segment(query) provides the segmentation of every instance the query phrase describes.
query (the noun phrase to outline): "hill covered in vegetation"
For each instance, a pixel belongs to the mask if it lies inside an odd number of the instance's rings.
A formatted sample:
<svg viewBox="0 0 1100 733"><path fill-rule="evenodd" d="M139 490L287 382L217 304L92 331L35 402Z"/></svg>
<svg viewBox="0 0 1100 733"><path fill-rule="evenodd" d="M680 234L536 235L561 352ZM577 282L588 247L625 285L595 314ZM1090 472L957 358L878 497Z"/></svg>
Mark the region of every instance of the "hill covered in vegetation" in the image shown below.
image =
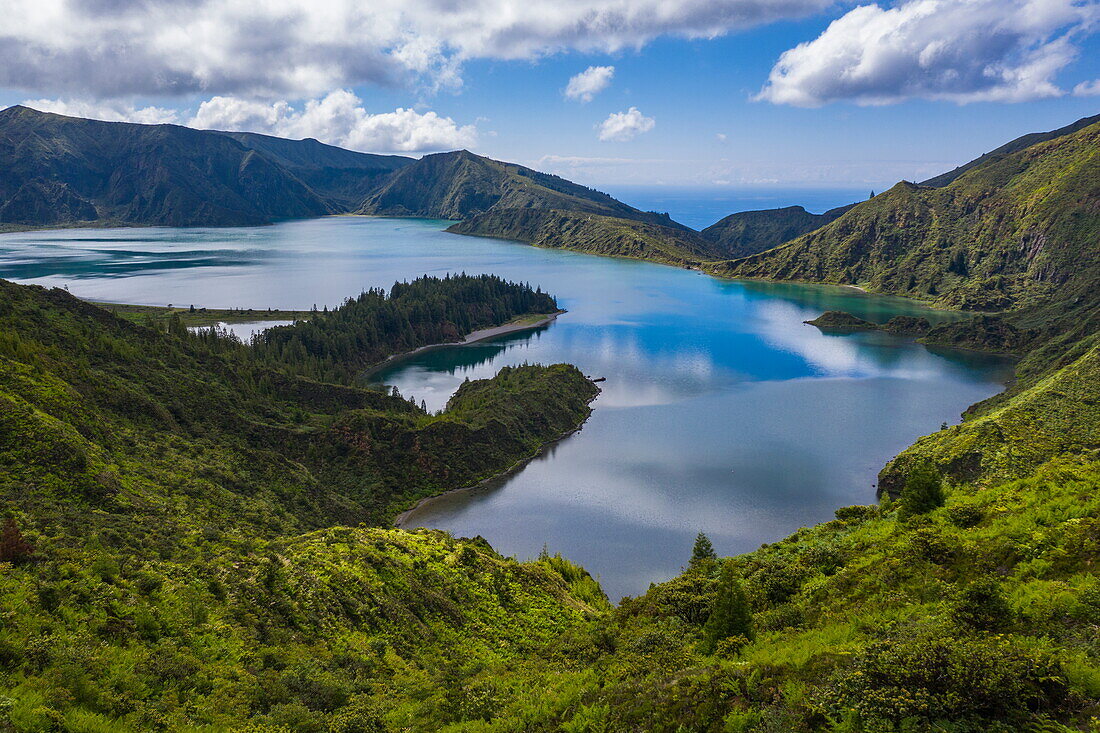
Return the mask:
<svg viewBox="0 0 1100 733"><path fill-rule="evenodd" d="M720 258L738 258L758 253L780 245L806 233L813 231L833 221L854 205L831 209L821 214L812 214L799 205L775 209L739 212L729 215L701 231L701 236L717 245L716 252Z"/></svg>
<svg viewBox="0 0 1100 733"><path fill-rule="evenodd" d="M134 224L175 226L264 224L280 218L311 217L334 213L335 207L270 158L224 135L171 125L141 125L77 119L16 106L0 111L0 224L31 226L87 224Z"/></svg>
<svg viewBox="0 0 1100 733"><path fill-rule="evenodd" d="M715 272L732 276L852 284L874 291L926 299L944 307L989 311L1021 308L1071 296L1091 297L1100 281L1100 265L1095 234L1100 228L1100 127L1098 123L972 168L946 187L930 188L904 182L857 206L827 226L774 249L714 267Z"/></svg>
<svg viewBox="0 0 1100 733"><path fill-rule="evenodd" d="M692 231L637 220L589 213L537 208L502 208L475 215L448 228L453 233L493 237L522 241L536 246L566 249L599 255L628 257L682 265L697 265L720 256L719 249Z"/></svg>

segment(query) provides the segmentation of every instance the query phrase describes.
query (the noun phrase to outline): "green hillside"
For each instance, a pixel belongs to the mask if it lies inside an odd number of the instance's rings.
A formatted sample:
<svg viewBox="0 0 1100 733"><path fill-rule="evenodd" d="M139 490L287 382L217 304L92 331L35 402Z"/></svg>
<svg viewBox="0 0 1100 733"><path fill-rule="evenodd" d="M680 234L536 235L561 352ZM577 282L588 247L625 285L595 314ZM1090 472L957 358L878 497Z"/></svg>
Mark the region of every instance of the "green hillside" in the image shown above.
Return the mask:
<svg viewBox="0 0 1100 733"><path fill-rule="evenodd" d="M141 125L78 119L14 106L0 112L0 225L33 226L128 224L176 226L251 225L269 223L277 219L321 216L337 209L272 159L224 135L172 125Z"/></svg>
<svg viewBox="0 0 1100 733"><path fill-rule="evenodd" d="M236 140L248 148L259 151L276 162L342 212L350 211L358 207L384 177L396 170L414 162L414 158L392 155L379 155L351 151L322 143L314 139L294 140L247 132L227 132L222 133Z"/></svg>
<svg viewBox="0 0 1100 733"><path fill-rule="evenodd" d="M366 199L357 213L386 216L414 216L459 220L495 209L552 209L599 214L678 227L665 216L637 210L604 194L553 175L541 173L519 165L494 160L462 150L425 156L415 163L397 171Z"/></svg>
<svg viewBox="0 0 1100 733"><path fill-rule="evenodd" d="M593 254L638 258L673 264L694 265L721 257L720 250L711 243L690 231L636 220L590 213L536 208L493 208L450 226L448 232L502 238L526 242L540 247L561 248Z"/></svg>
<svg viewBox="0 0 1100 733"><path fill-rule="evenodd" d="M972 169L944 188L929 188L903 183L855 207L831 224L777 248L715 267L715 272L732 276L853 284L875 291L921 298L946 307L979 310L1001 310L1041 305L1052 300L1093 299L1100 283L1100 260L1095 233L1100 227L1100 127L1100 122L1072 133L990 161Z"/></svg>
<svg viewBox="0 0 1100 733"><path fill-rule="evenodd" d="M1000 157L1014 153L1036 144L1074 133L1081 129L1100 122L1100 114L1083 118L1069 125L1047 132L1026 134L950 171L921 182L922 186L942 187L948 185L970 169L985 165Z"/></svg>
<svg viewBox="0 0 1100 733"><path fill-rule="evenodd" d="M699 232L702 237L714 243L723 258L736 258L743 257L773 248L804 234L815 230L833 221L852 207L850 206L839 207L820 214L812 214L799 205L783 208L733 213Z"/></svg>

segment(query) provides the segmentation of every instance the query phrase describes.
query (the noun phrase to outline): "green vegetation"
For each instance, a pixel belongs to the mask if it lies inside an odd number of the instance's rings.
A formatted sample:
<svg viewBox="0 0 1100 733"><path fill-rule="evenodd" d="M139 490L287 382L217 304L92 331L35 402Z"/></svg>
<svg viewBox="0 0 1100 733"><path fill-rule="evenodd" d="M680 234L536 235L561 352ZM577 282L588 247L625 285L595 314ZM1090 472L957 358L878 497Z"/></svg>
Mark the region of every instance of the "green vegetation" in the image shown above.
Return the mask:
<svg viewBox="0 0 1100 733"><path fill-rule="evenodd" d="M944 188L928 188L905 182L853 208L832 223L775 249L714 267L716 274L859 285L873 291L926 299L945 307L989 311L1040 306L1055 298L1066 301L1074 297L1086 297L1100 288L1100 263L1094 255L1096 230L1100 229L1100 122L1004 156L995 156L982 165L970 169Z"/></svg>
<svg viewBox="0 0 1100 733"><path fill-rule="evenodd" d="M733 213L699 232L702 237L715 243L722 258L740 258L768 250L821 227L833 221L853 206L852 205L832 209L822 214L812 214L800 206Z"/></svg>
<svg viewBox="0 0 1100 733"><path fill-rule="evenodd" d="M504 209L553 209L602 215L676 226L668 217L639 211L605 194L558 177L514 164L494 160L462 150L425 156L416 162L397 171L368 196L357 213L386 216L413 216L460 220L488 211Z"/></svg>
<svg viewBox="0 0 1100 733"><path fill-rule="evenodd" d="M713 245L690 231L638 220L588 213L532 208L495 208L453 225L447 230L453 233L504 238L526 242L540 247L561 248L593 254L636 258L672 264L697 266L700 262L719 258L722 252Z"/></svg>
<svg viewBox="0 0 1100 733"><path fill-rule="evenodd" d="M785 247L731 264L784 277L857 282L958 307L1013 307L1005 313L933 328L915 318L883 326L927 341L1022 352L1016 380L1005 393L971 408L963 423L919 440L880 474L881 505L838 508L835 519L742 556L721 560L700 533L684 573L612 608L590 575L557 555L523 563L497 555L483 540L379 528L419 497L474 483L522 461L583 421L597 389L570 365L516 367L460 387L444 411L432 415L399 395L358 388L360 370L388 355L557 307L549 295L490 277L425 278L359 297L246 345L213 331L189 334L179 313L149 328L55 290L0 284L0 730L37 732L159 730L348 733L359 731L832 731L844 733L891 731L1100 731L1100 398L1100 292L1096 258L1096 125L986 160L939 190L902 185ZM604 205L565 181L506 170L510 197L525 185ZM476 181L488 162L457 156L434 161ZM481 208L449 188L442 200Z"/></svg>
<svg viewBox="0 0 1100 733"><path fill-rule="evenodd" d="M384 524L416 498L470 484L511 467L584 420L597 389L570 365L506 367L494 379L466 382L441 413L428 414L400 396L310 380L296 374L308 370L215 334L144 328L60 291L0 282L0 613L0 728L26 731L69 730L241 729L264 730L370 730L487 715L505 693L497 674L608 606L597 584L582 570L555 556L524 564L498 557L482 540L455 540L438 533L339 527L363 522ZM512 310L552 298L491 277L423 279L351 302L310 333L322 355L337 343L335 323L358 329L376 317L399 316L425 338L433 338L429 314L507 320ZM466 298L476 293L497 295L472 308ZM400 328L386 343L405 346Z"/></svg>
<svg viewBox="0 0 1100 733"><path fill-rule="evenodd" d="M863 330L872 330L880 328L877 324L858 317L846 312L833 310L825 312L816 319L805 321L808 325L813 325L823 330L838 330L842 331Z"/></svg>

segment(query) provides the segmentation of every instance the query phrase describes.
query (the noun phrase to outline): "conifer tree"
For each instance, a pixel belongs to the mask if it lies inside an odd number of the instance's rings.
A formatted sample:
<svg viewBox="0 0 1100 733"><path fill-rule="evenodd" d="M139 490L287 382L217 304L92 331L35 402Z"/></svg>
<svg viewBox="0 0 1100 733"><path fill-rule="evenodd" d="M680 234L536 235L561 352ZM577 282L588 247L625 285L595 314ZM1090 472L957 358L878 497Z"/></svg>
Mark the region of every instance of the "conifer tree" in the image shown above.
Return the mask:
<svg viewBox="0 0 1100 733"><path fill-rule="evenodd" d="M697 567L703 563L715 561L718 558L711 542L705 533L699 532L694 543L692 555L689 563L689 567Z"/></svg>
<svg viewBox="0 0 1100 733"><path fill-rule="evenodd" d="M704 638L703 651L711 654L719 642L734 636L742 636L748 639L753 638L751 609L732 561L728 559L723 565L718 581L717 594L704 628Z"/></svg>

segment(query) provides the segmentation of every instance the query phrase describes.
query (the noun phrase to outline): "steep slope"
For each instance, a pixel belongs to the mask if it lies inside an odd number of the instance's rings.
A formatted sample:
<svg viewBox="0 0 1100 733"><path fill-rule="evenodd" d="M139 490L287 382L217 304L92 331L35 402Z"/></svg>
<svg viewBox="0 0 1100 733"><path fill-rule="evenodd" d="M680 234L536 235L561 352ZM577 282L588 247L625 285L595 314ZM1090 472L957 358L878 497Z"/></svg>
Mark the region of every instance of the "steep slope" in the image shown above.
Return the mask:
<svg viewBox="0 0 1100 733"><path fill-rule="evenodd" d="M832 209L822 214L813 214L798 206L766 210L748 211L731 214L701 231L699 235L715 244L725 258L738 258L765 251L832 222L856 204Z"/></svg>
<svg viewBox="0 0 1100 733"><path fill-rule="evenodd" d="M256 150L251 150L225 135L170 125L143 125L86 120L43 113L17 106L0 112L0 224L33 226L84 223L112 223L175 226L264 224L280 218L311 217L333 212L333 207L280 165Z"/></svg>
<svg viewBox="0 0 1100 733"><path fill-rule="evenodd" d="M554 209L606 215L677 227L667 216L637 210L602 193L549 174L544 174L522 166L489 159L464 150L427 156L395 173L365 200L358 213L374 215L417 216L459 220L494 209L520 209L527 208Z"/></svg>
<svg viewBox="0 0 1100 733"><path fill-rule="evenodd" d="M224 134L238 141L247 148L259 151L290 172L328 202L345 212L357 208L374 189L382 178L396 170L414 162L414 158L392 155L380 155L356 152L325 144L314 139L294 140L247 132L225 132Z"/></svg>
<svg viewBox="0 0 1100 733"><path fill-rule="evenodd" d="M689 230L612 216L552 209L530 208L495 208L473 216L448 228L453 233L503 238L526 242L541 247L559 248L599 255L631 257L681 265L694 265L723 257L721 251L714 245Z"/></svg>
<svg viewBox="0 0 1100 733"><path fill-rule="evenodd" d="M1100 122L1100 114L1089 117L1083 118L1069 125L1047 132L1026 134L950 171L921 182L920 186L942 187L951 183L968 171L995 161L1001 157L1017 152L1036 144L1074 133L1084 128Z"/></svg>
<svg viewBox="0 0 1100 733"><path fill-rule="evenodd" d="M869 290L927 299L943 306L979 310L997 310L1043 305L1056 296L1060 301L1096 302L1100 288L1100 259L1096 234L1100 227L1100 127L1100 123L999 158L966 173L944 188L927 188L904 182L847 212L831 224L777 248L715 267L714 271L724 275L864 285Z"/></svg>

